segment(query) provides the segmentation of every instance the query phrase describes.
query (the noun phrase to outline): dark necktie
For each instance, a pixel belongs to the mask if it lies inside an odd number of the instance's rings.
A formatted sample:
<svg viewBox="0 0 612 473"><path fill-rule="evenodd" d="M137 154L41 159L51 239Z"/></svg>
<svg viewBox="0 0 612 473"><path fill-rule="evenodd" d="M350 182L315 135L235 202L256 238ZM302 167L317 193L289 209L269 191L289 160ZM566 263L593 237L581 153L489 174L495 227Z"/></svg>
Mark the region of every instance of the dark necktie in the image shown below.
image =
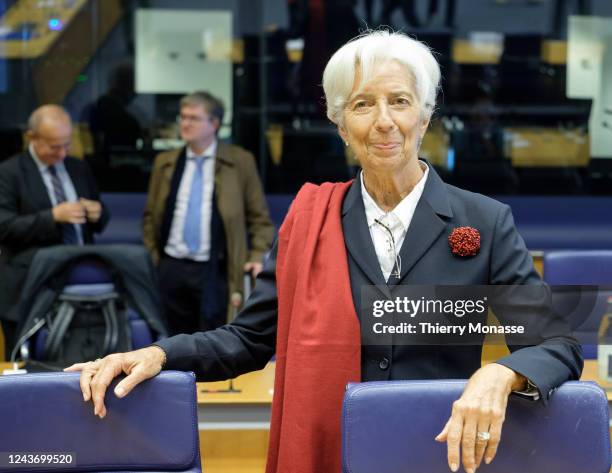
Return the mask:
<svg viewBox="0 0 612 473"><path fill-rule="evenodd" d="M61 181L54 166L49 166L48 169L51 176L52 185L57 204L60 204L67 201ZM79 239L74 224L61 224L63 244L79 244Z"/></svg>

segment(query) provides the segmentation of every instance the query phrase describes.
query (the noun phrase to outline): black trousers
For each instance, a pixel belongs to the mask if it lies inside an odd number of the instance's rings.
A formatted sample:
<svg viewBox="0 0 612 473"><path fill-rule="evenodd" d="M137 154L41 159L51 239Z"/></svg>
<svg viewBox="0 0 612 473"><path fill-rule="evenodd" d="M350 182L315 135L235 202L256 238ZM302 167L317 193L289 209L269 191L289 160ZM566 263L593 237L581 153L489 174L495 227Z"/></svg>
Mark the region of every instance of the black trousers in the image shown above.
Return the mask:
<svg viewBox="0 0 612 473"><path fill-rule="evenodd" d="M0 324L2 328L4 336L5 346L4 360L10 361L11 352L15 346L17 333L17 322L6 320L0 320Z"/></svg>
<svg viewBox="0 0 612 473"><path fill-rule="evenodd" d="M190 334L199 331L212 330L226 323L227 282L223 276L214 281L209 280L207 268L208 262L198 262L186 259L178 259L163 255L158 266L158 273L162 304L168 324L170 336L185 333ZM203 290L211 285L215 290ZM203 310L216 306L217 310ZM208 300L204 300L204 293L208 294Z"/></svg>

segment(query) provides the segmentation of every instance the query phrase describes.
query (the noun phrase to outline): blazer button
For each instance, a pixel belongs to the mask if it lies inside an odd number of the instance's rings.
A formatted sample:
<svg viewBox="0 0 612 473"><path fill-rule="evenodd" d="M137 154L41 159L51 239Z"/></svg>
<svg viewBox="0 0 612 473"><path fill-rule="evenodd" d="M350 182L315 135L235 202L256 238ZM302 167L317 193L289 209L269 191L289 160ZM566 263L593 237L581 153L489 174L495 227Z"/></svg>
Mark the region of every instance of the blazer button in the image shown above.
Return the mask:
<svg viewBox="0 0 612 473"><path fill-rule="evenodd" d="M382 370L387 370L389 366L389 359L385 357L379 362L379 368Z"/></svg>

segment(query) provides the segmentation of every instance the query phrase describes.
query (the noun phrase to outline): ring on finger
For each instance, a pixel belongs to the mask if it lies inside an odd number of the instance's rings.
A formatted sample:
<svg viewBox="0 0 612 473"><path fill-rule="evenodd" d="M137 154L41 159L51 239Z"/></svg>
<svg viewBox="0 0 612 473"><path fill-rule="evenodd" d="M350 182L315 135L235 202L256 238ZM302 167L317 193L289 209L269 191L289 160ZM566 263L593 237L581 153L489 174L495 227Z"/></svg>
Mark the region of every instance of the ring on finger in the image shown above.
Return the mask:
<svg viewBox="0 0 612 473"><path fill-rule="evenodd" d="M477 439L481 441L486 442L489 440L490 440L490 432L486 431L480 431L478 432L477 433Z"/></svg>

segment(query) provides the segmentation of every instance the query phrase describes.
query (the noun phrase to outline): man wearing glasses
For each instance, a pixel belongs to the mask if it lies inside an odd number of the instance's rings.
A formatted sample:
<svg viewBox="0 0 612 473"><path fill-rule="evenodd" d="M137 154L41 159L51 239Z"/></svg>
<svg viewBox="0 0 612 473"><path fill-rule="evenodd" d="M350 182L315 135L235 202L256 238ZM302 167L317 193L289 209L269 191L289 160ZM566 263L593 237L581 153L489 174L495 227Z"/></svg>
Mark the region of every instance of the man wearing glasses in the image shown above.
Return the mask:
<svg viewBox="0 0 612 473"><path fill-rule="evenodd" d="M20 290L24 282L28 268L37 249L47 246L63 244L80 245L93 242L93 234L101 232L108 222L109 215L105 207L100 201L98 187L88 166L84 161L68 156L72 131L71 118L62 107L55 105L44 105L35 110L29 118L27 136L30 143L27 151L0 164L0 317L5 336L5 346L7 355L12 348L18 319L17 306Z"/></svg>
<svg viewBox="0 0 612 473"><path fill-rule="evenodd" d="M274 233L253 156L241 147L218 142L217 134L223 119L224 110L222 102L207 92L196 92L181 98L179 121L181 138L186 144L182 149L165 152L156 157L149 185L148 196L143 218L143 240L157 265L162 299L171 335L212 329L226 323L233 309L241 306L243 297L243 272L248 271L255 276L261 271L263 256L269 250Z"/></svg>

